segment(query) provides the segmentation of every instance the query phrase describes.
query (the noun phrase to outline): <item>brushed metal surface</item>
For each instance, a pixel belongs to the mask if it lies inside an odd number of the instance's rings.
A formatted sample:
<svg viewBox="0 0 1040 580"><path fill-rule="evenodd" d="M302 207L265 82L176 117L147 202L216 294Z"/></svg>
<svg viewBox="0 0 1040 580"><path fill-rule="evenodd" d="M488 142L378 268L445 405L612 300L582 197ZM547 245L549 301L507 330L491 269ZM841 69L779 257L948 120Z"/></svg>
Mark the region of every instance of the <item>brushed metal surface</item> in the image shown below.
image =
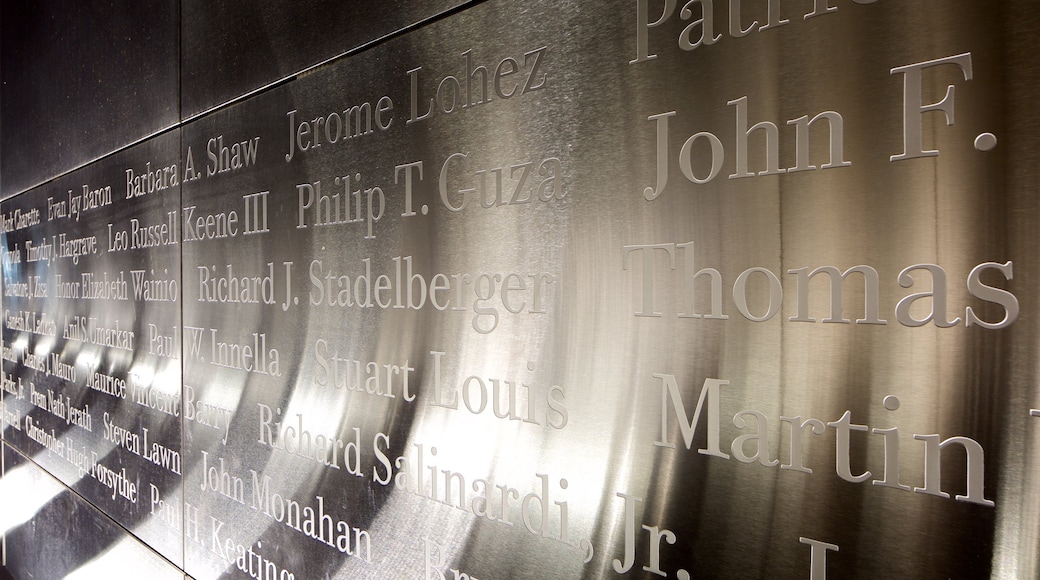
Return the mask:
<svg viewBox="0 0 1040 580"><path fill-rule="evenodd" d="M169 560L182 564L181 506L181 425L179 329L179 185L168 183L171 165L175 174L179 163L179 131L173 131L69 174L4 203L1 210L6 218L4 237L4 439ZM163 294L151 280L168 280L172 294ZM39 220L34 226L18 228L22 216Z"/></svg>
<svg viewBox="0 0 1040 580"><path fill-rule="evenodd" d="M991 574L1001 468L994 459L1010 442L1001 434L1002 348L1008 330L965 326L966 307L987 324L1028 314L1028 296L996 264L1026 267L1006 244L1005 159L1001 53L991 49L1002 15L989 8L844 4L806 20L813 7L785 7L780 16L747 6L736 36L723 9L715 12L717 43L683 51L676 42L693 19L679 7L648 35L645 53L637 43L637 3L599 12L569 4L533 7L486 3L187 126L184 143L198 154L212 140L259 142L256 165L185 184L185 204L206 216L245 207L243 196L266 191L269 232L185 244L185 326L200 328L200 357L185 362L185 384L234 413L225 446L218 430L188 426L196 468L187 474L186 502L220 521L235 543L260 542L282 566L312 575L422 575L430 563L476 575L595 577L631 570L716 577L805 577L814 550L835 577L941 577ZM428 287L435 274L547 274L544 313L508 312L503 301L472 302L470 285L451 286L451 303L410 309L395 270L410 263ZM350 558L261 512L252 494L267 476L271 492L369 533L373 555ZM349 447L359 433L361 476L273 447L265 430L285 422ZM206 354L222 336L279 353L279 375L214 368ZM382 485L388 467L414 469L420 460L466 480L466 499L457 507L429 482ZM273 304L228 304L206 285L232 272L234 276L271 276ZM392 124L363 135L335 139L349 108L387 96L393 102ZM928 435L970 439L986 452L984 468L969 481L957 438L929 465L944 467L939 486L924 477ZM849 274L839 312L831 313L825 274L802 281L798 269L857 267L878 274L878 288L864 296L862 273ZM939 111L903 113L904 81L920 70L921 107L941 100L948 85L956 85L956 123L948 128ZM359 363L390 375L391 397L336 387L334 372ZM691 420L707 379L728 381L707 399L696 437L685 445L668 387L672 379ZM473 514L477 478L518 490L514 505L491 517ZM746 170L738 165L738 133L764 120L777 127L777 168L805 170L731 178L770 170L761 129L748 137ZM828 111L840 114L842 147L827 151L827 122L813 123L808 159L798 159L798 119ZM480 203L481 178L513 187L530 161L529 204ZM528 384L520 399L533 407L531 421L495 418L492 388ZM543 58L526 94L521 82L509 100L494 92L494 71L518 67L520 81ZM204 575L228 565L206 545L188 545L188 572ZM559 198L537 201L540 162L559 159ZM722 320L690 317L712 313L708 275L687 282L702 267L719 271ZM923 147L942 154L900 160L904 134L920 121ZM387 273L386 308L350 306L371 299L362 289ZM657 139L667 118L668 184L659 192ZM490 102L466 83L479 65L488 69ZM242 478L241 493L202 477L201 454L210 473ZM1004 290L998 298L968 286L969 273L980 264L983 284ZM718 450L705 439L712 413L720 418ZM998 148L974 147L976 135L997 134ZM386 380L361 370L369 390L386 389ZM562 503L568 504L567 541L559 539ZM713 178L710 132L722 149ZM680 167L683 145L692 135L690 168ZM415 181L410 209L403 188L408 170ZM798 285L807 285L808 311L800 313ZM416 399L407 401L402 390L405 367ZM661 534L656 557L644 525ZM665 10L665 3L650 3L647 23ZM970 54L971 80L955 59ZM798 420L801 444L792 443L792 422Z"/></svg>
<svg viewBox="0 0 1040 580"><path fill-rule="evenodd" d="M192 578L245 577L251 565L300 578L544 578L1032 578L1040 558L1035 368L1037 159L1037 16L1026 2L772 2L535 2L522 5L491 0L187 123L179 132L181 328L183 567ZM3 436L47 466L46 453L6 428ZM5 287L33 273L5 262ZM22 336L5 328L5 347ZM7 231L5 248L22 238Z"/></svg>
<svg viewBox="0 0 1040 580"><path fill-rule="evenodd" d="M120 1L88 4L62 2L37 5L7 2L2 8L2 46L0 50L0 98L4 102L0 114L3 176L0 182L0 198L7 198L179 122L178 9L176 2L156 5Z"/></svg>
<svg viewBox="0 0 1040 580"><path fill-rule="evenodd" d="M183 40L181 47L182 82L181 87L183 118L191 117L387 35L467 3L462 0L439 0L419 3L396 0L388 2L334 2L311 0L304 2L261 4L240 1L215 3L186 0L180 3Z"/></svg>
<svg viewBox="0 0 1040 580"><path fill-rule="evenodd" d="M993 576L1030 577L1040 574L1040 532L1035 524L1040 514L1040 499L1036 492L1040 471L1035 413L1022 413L1022 408L1038 409L1036 381L1037 319L1032 315L1011 329L1011 335L1002 343L1000 357L994 366L1000 366L1002 380L1007 386L998 402L1000 437L1008 443L1000 448L997 460L1000 464L999 493L1008 499L997 511L994 538ZM1003 10L1001 25L1005 40L1000 53L1005 69L1003 89L1003 117L1008 151L1002 165L1007 211L1004 225L1008 248L1028 266L1021 271L1021 284L1027 289L1037 282L1033 250L1037 243L1034 219L1040 209L1036 203L1040 149L1038 145L1040 122L1035 115L1034 96L1040 83L1040 65L1035 56L1040 43L1034 33L1040 26L1040 16L1026 4L1012 3Z"/></svg>
<svg viewBox="0 0 1040 580"><path fill-rule="evenodd" d="M162 580L177 580L185 578L178 567L163 559L147 546L113 521L108 515L67 488L51 474L4 443L3 448L4 477L0 481L4 497L18 497L18 502L8 502L1 517L6 558L4 569L14 578L56 578L85 579L102 577L120 579L147 577Z"/></svg>

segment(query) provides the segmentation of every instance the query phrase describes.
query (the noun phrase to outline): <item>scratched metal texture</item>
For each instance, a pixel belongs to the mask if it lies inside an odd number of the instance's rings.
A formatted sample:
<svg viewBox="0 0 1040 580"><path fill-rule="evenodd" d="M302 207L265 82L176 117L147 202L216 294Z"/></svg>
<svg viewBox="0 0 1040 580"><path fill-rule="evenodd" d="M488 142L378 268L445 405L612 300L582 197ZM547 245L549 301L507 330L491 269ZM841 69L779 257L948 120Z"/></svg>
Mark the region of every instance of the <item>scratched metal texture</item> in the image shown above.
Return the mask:
<svg viewBox="0 0 1040 580"><path fill-rule="evenodd" d="M196 578L240 577L235 550L248 548L299 578L452 577L451 568L476 578L824 578L1035 578L1040 552L1035 370L1037 326L1036 232L1038 19L1028 2L834 2L833 11L807 19L817 2L745 6L733 32L727 6L714 5L714 43L682 51L678 41L702 8L648 1L647 22L674 11L648 31L645 54L637 42L637 3L501 2L491 0L190 122L180 132L181 173L189 150L197 177L182 184L182 218L192 215L191 237L181 245L182 394L207 410L208 420L183 420L184 572ZM846 166L732 179L737 171L738 109L747 104L747 128L764 120L777 125L778 168L797 167L797 119L832 110L843 120L842 159L827 159L825 123L812 126L808 163ZM923 70L922 104L939 102L953 84L954 123L937 111L909 115L923 124L923 146L940 155L902 160L904 75L894 68L970 53L971 80L951 62ZM799 314L798 270L832 266L841 273L860 264L878 272L878 324L867 324L862 274L849 274L837 318L822 274L808 285L809 311ZM386 96L394 103L384 128L333 142L329 118ZM350 530L343 550L314 539L279 516L286 500L328 516ZM486 103L463 107L468 61L493 71L509 57L519 69ZM279 429L294 446L300 431L343 443L332 466L269 444ZM969 490L965 452L953 441L926 471L926 440L974 440L985 453ZM511 194L527 162L535 162L515 204L480 196L500 178ZM330 373L336 358L365 368L357 389L338 387ZM438 273L452 287L414 309L416 274L429 286ZM230 299L218 278L258 279L261 294ZM747 168L757 174L768 166L760 130L748 138ZM688 444L667 387L672 379L688 420L700 416ZM661 119L667 119L667 185L657 192ZM719 272L722 319L682 316L712 312L710 270ZM1010 295L1018 306L1014 322L1000 329L966 325L967 309L991 325L1010 315ZM546 159L559 159L560 175L538 200ZM523 94L527 53L543 57L529 91ZM989 262L981 282L1005 294L970 289L970 271ZM495 274L502 276L494 297L478 301L474 293ZM234 146L255 148L255 159L235 169ZM339 223L316 224L320 194ZM236 212L235 234L205 229ZM719 140L718 173L711 180L710 133ZM507 384L524 385L511 419ZM358 307L356 288L388 306ZM995 135L996 147L983 151L973 144L985 132ZM501 286L511 272L524 275L503 300ZM416 162L410 201L405 196L406 166ZM551 278L536 308L532 283ZM811 420L797 445L789 425ZM900 322L898 303L920 293ZM704 384L718 385L718 393L698 402ZM444 470L453 475L451 498L445 499ZM811 566L812 542L827 556ZM700 271L692 297L683 284ZM847 452L837 435L849 424Z"/></svg>
<svg viewBox="0 0 1040 580"><path fill-rule="evenodd" d="M784 25L768 29L764 7L744 9L741 38L728 31L726 8L715 7L717 43L682 52L676 41L692 20L676 13L649 32L648 51L658 58L636 63L636 6L489 2L190 124L183 136L196 155L220 135L226 144L260 138L256 167L201 178L184 186L185 203L209 215L244 206L243 196L268 191L270 233L184 245L185 325L201 328L205 353L212 328L252 345L254 332L279 351L281 376L232 370L185 358L185 381L202 397L235 409L227 445L216 441L220 431L195 425L185 455L244 481L242 503L205 486L200 468L186 470L185 501L218 519L237 543L262 542L287 567L314 576L422 576L429 561L479 577L604 577L626 569L626 530L632 526L637 544L629 575L652 577L647 526L670 530L656 566L670 577L807 577L811 540L839 546L827 554L826 571L835 577L1031 577L1035 528L1023 510L1031 505L1028 385L1009 380L1036 309L1025 284L1032 259L1008 219L1021 214L1012 193L1029 181L1007 171L1032 150L1029 132L1011 128L1036 115L1004 88L1008 78L1025 84L1032 68L1016 35L1002 36L1002 25L1028 31L1013 7L841 3L834 12L805 20L813 6L783 6ZM552 277L545 314L499 312L497 327L490 333L467 302L458 310L328 306L338 276L391 275L406 256L428 281L437 273L549 273ZM794 119L834 110L844 119L842 167L736 179L735 102L745 97L749 126L764 120L778 125L779 168L796 166ZM545 89L452 111L450 85L430 117L421 120L445 75L456 75L465 100L467 61L489 68L544 46ZM372 560L344 555L253 509L253 471L281 495L325 511L371 534ZM903 76L891 68L970 52L972 80L950 63L923 72L922 104L937 102L956 84L956 124L948 127L937 112L923 114L924 144L940 156L892 162L902 150ZM797 322L797 269L864 265L879 273L880 324L864 324L862 277L852 273L844 286L844 323L824 323L830 308L827 283L813 278L808 322ZM361 477L258 442L277 420L348 443L359 433ZM512 165L559 158L561 199L481 207L481 177L515 185ZM333 358L410 367L414 401L334 387L327 375ZM729 381L719 392L721 457L706 456L707 409L688 450L671 405L662 413L663 377L673 376L691 419L706 379ZM924 493L924 435L971 438L985 450L984 493L966 502L965 461L955 443L942 454L942 497ZM898 283L901 270L919 264L937 264L947 278L946 314L957 326L900 324L895 312L901 298L931 289L928 273L917 269L909 289ZM273 274L276 304L253 306L201 301L201 266L225 275L229 263L237 276ZM313 206L301 212L318 180L332 212L354 189L381 188L386 205L369 238L366 222L316 226ZM964 325L967 306L989 323L1001 320L1004 309L968 293L967 276L978 263L1014 263L1013 281L990 268L984 282L1014 294L1022 312L1008 329ZM779 467L793 464L788 416L836 424L847 411L852 425L849 470L862 484L838 477L835 426L818 436L803 430L803 471ZM394 100L389 129L329 143L330 115L386 95ZM718 176L703 185L687 180L677 162L683 142L700 131L715 134L723 149ZM720 272L723 320L686 318L682 280L705 267ZM492 380L525 383L535 410L532 422L494 417ZM437 500L430 479L414 483L420 453L424 467L461 473L469 487L464 510ZM519 490L506 514L472 515L477 478ZM668 187L652 202L642 194L657 181L657 114L675 112L670 119ZM900 488L886 487L884 435L862 430L898 428ZM208 545L187 543L188 572L203 575L226 566ZM703 179L710 173L708 138L693 142L691 174ZM401 164L424 162L408 217ZM644 307L643 259L654 260L652 316L636 316ZM413 481L383 485L382 454L409 472ZM748 166L756 173L767 169L762 136L749 137ZM827 164L826 132L814 125L810 163ZM770 303L764 270L781 282L779 310L764 322ZM746 317L731 297L739 275L748 270ZM674 250L675 270L663 249L626 252L625 246L690 243ZM702 276L692 311L710 313L709 286ZM554 384L561 388L567 423L545 402ZM987 131L998 137L992 152L974 149L974 138ZM738 461L733 440L746 458L762 440L762 461ZM416 112L411 112L409 72L418 68ZM924 320L931 299L922 298L909 314ZM561 511L554 502L568 504L566 541L561 541ZM287 261L295 300L284 300ZM549 509L548 530L542 530L539 497ZM662 12L663 3L649 3L650 21ZM632 525L621 494L633 499ZM521 499L532 495L525 523Z"/></svg>
<svg viewBox="0 0 1040 580"><path fill-rule="evenodd" d="M179 131L173 131L61 177L3 203L3 213L40 211L39 225L3 233L5 250L19 250L21 262L4 259L5 297L4 347L13 360L3 360L4 375L23 395L5 397L4 440L172 562L182 565L181 518L160 519L157 498L179 509L181 492L180 459L170 455L165 467L152 460L155 442L179 455L181 446L180 394L181 374L179 351L159 352L167 343L156 339L163 335L177 340L180 321L179 295L169 302L145 300L135 292L135 270L141 277L173 279L179 287L179 244L112 251L117 232L152 226L179 220L180 194L178 185L127 198L127 170L139 175L178 163ZM64 234L67 239L96 237L96 252L80 256L75 263L68 257L29 262L25 246L49 244L56 251ZM89 191L111 187L111 204L72 214L69 198L83 195L84 184ZM125 291L100 300L88 297L83 274L93 274L95 282L125 282ZM97 466L125 475L138 489L133 502L111 488ZM92 332L97 328L117 329L134 334L134 341L117 347L98 342ZM22 312L32 313L32 319L53 321L53 331L11 328L8 320ZM36 276L47 287L30 297L14 291L13 281L25 282ZM49 402L60 398L65 406L89 411L90 424L70 423L71 414ZM126 382L120 396L91 386L101 376ZM62 447L46 447L30 437L30 423L59 441ZM58 280L78 285L78 297L58 297ZM137 436L128 445L115 426ZM43 369L32 368L30 355L44 359ZM177 401L163 411L151 402ZM39 393L41 405L34 403L31 391ZM69 373L58 372L58 364L68 365ZM91 549L109 547L99 539Z"/></svg>
<svg viewBox="0 0 1040 580"><path fill-rule="evenodd" d="M15 496L19 501L6 503L2 516L5 535L6 560L0 570L9 573L11 578L53 578L86 579L100 576L118 578L147 577L159 580L176 580L185 578L180 568L156 553L153 547L131 535L105 512L54 478L53 474L3 443L4 476L0 483L5 497Z"/></svg>
<svg viewBox="0 0 1040 580"><path fill-rule="evenodd" d="M1 198L8 198L179 122L178 3L147 4L138 2L112 1L88 4L71 2L39 4L5 3L0 14L2 29L0 108L2 161Z"/></svg>
<svg viewBox="0 0 1040 580"><path fill-rule="evenodd" d="M182 40L181 49L181 102L183 118L189 118L330 59L435 16L468 3L461 0L336 2L321 0L259 4L247 1L211 2L185 0L180 3Z"/></svg>

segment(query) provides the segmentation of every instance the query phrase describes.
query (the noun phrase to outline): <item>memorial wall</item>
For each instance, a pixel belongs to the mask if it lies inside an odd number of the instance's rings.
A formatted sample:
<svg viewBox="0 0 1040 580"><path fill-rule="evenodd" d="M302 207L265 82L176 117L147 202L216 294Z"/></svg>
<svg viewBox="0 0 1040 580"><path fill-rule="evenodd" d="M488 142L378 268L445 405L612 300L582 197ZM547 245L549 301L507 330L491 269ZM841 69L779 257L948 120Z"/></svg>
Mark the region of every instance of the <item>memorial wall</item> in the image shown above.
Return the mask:
<svg viewBox="0 0 1040 580"><path fill-rule="evenodd" d="M4 569L15 578L677 578L1035 578L1040 572L1040 278L1040 233L1039 15L1031 3L952 0L672 0L298 3L290 7L183 0L152 14L136 4L112 7L108 18L86 8L3 8L0 187L3 335L0 525Z"/></svg>

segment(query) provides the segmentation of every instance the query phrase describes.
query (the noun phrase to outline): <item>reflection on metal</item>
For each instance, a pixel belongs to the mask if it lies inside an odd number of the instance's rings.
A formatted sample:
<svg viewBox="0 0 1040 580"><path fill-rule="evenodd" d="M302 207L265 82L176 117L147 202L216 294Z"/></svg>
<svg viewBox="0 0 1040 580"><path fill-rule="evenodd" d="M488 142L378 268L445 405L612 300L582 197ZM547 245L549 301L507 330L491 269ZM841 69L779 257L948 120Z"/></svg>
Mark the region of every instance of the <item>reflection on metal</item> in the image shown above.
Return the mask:
<svg viewBox="0 0 1040 580"><path fill-rule="evenodd" d="M0 122L4 128L0 140L3 156L3 178L0 184L0 199L9 197L176 124L179 118L178 16L176 3L150 7L136 2L116 2L105 12L102 25L96 7L76 4L35 6L7 2L0 11L2 47L0 57L2 73Z"/></svg>
<svg viewBox="0 0 1040 580"><path fill-rule="evenodd" d="M29 521L38 513L43 506L52 500L54 496L62 491L61 486L54 486L50 489L53 495L46 495L36 486L37 482L34 476L39 471L34 471L31 467L14 466L4 471L0 486L3 497L32 498L33 501L24 500L5 504L5 512L0 517L0 527L4 534Z"/></svg>
<svg viewBox="0 0 1040 580"><path fill-rule="evenodd" d="M11 221L4 234L4 439L169 560L181 564L183 547L179 512L181 488L180 354L176 351L179 323L179 186L170 183L168 167L180 165L176 131L130 149L4 203L3 212ZM160 508L172 507L174 518Z"/></svg>
<svg viewBox="0 0 1040 580"><path fill-rule="evenodd" d="M5 510L23 502L36 509L23 523L8 522L16 525L5 529L5 568L15 578L72 578L80 580L103 578L154 578L158 580L181 580L184 576L178 568L159 556L145 544L128 533L103 513L38 466L4 444L5 483L9 477L19 481L18 502L5 502Z"/></svg>
<svg viewBox="0 0 1040 580"><path fill-rule="evenodd" d="M246 577L253 564L285 577L658 577L863 578L1034 577L1040 549L1035 373L1036 183L1035 17L1022 1L991 6L940 2L753 5L643 1L604 4L484 2L199 118L170 135L4 203L4 309L61 316L53 338L21 314L5 314L5 439L195 578ZM21 429L28 420L46 422L160 491L116 502ZM177 300L28 298L30 280L107 273L110 280L144 270L154 294ZM17 221L85 181L119 191L111 206L75 222L65 217L17 228ZM46 410L16 396L18 382L88 395L94 430L56 423ZM106 409L113 424L161 434L179 469L161 468L128 449L125 437L101 437ZM102 248L81 260L27 261L52 234L80 238L96 232ZM87 369L127 381L127 398L107 408L119 381L86 388ZM25 352L73 365L77 378L58 380ZM97 318L84 335L63 316ZM119 333L133 329L136 344L123 350ZM152 384L142 406L128 392Z"/></svg>
<svg viewBox="0 0 1040 580"><path fill-rule="evenodd" d="M182 69L183 81L181 95L182 118L190 118L246 94L296 74L312 66L354 50L376 40L465 4L462 0L434 0L418 3L401 0L355 1L348 3L323 3L319 6L305 5L258 5L252 2L230 1L217 4L192 0L180 2L182 23Z"/></svg>

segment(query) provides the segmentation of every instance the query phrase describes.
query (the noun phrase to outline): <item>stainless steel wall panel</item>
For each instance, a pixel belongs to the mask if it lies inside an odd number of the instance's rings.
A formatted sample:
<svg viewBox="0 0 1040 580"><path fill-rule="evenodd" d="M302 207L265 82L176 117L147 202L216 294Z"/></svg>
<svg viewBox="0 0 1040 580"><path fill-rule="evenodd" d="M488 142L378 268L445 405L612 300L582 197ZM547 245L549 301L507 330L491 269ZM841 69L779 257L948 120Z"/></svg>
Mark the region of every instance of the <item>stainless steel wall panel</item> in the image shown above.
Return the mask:
<svg viewBox="0 0 1040 580"><path fill-rule="evenodd" d="M176 372L143 350L132 355L181 387L177 429L160 417L155 427L181 436L178 502L184 573L197 578L250 577L254 563L278 576L344 578L869 578L1034 577L1037 559L1035 334L1036 110L1036 18L1026 3L804 1L798 2L487 2L463 9L210 112L224 90L238 95L323 54L333 36L289 41L314 14L271 19L271 8L230 19L245 7L216 8L226 18L205 20L206 10L186 4L186 53L214 65L181 89L199 104L177 134L113 161L119 167L176 157L180 196L136 199L141 216L175 211L181 242L167 253L104 253L124 271L139 259L179 270L179 301L170 308L136 307L124 316L178 329ZM13 353L45 340L5 313L4 439L62 477L61 464L10 425L47 415L16 397L18 375L36 376ZM33 235L5 220L47 197L45 187L5 203L4 309L38 310L22 282L48 267L14 260L9 250ZM113 516L158 550L168 537L143 534L159 517ZM134 214L114 204L102 225L125 223ZM395 15L350 38L382 37ZM111 506L80 483L75 489L106 510ZM266 44L258 53L241 47L245 36Z"/></svg>
<svg viewBox="0 0 1040 580"><path fill-rule="evenodd" d="M50 473L3 442L4 470L0 485L6 497L17 497L19 501L6 504L2 519L6 560L3 567L13 578L95 578L100 576L119 579L147 577L162 580L179 580L185 577L179 568L163 558L109 518L107 514L71 491Z"/></svg>
<svg viewBox="0 0 1040 580"><path fill-rule="evenodd" d="M229 2L213 3L188 0L181 2L183 42L181 56L183 83L181 87L184 118L189 118L373 41L467 3L461 0L441 0L419 3L397 0L390 2L332 2L317 0L259 5L249 2Z"/></svg>
<svg viewBox="0 0 1040 580"><path fill-rule="evenodd" d="M0 182L0 198L5 198L53 178L165 128L175 125L179 120L178 3L148 4L133 2L23 4L8 2L2 7L2 46L0 56L3 83L0 87L2 133L0 137L3 176Z"/></svg>
<svg viewBox="0 0 1040 580"><path fill-rule="evenodd" d="M1037 319L1032 315L1011 329L1010 335L1001 344L1000 363L1005 386L1001 396L991 399L997 408L1000 437L1008 443L1001 447L997 461L1000 465L999 493L1008 499L997 509L994 540L993 571L995 576L1028 577L1037 575L1040 558L1040 535L1033 525L1040 513L1035 483L1038 479L1038 434L1034 424L1038 417L1030 411L1038 407L1036 383ZM1033 250L1038 242L1033 219L1040 210L1035 195L1040 179L1040 132L1032 101L1040 82L1040 67L1035 56L1040 44L1035 34L1040 24L1040 16L1026 4L1014 3L1005 7L1002 14L1002 57L1007 71L1003 77L1001 99L1008 152L1004 157L1002 171L1004 178L1007 214L1004 220L1009 248L1030 266L1022 269L1020 283L1028 288L1039 281L1034 266Z"/></svg>
<svg viewBox="0 0 1040 580"><path fill-rule="evenodd" d="M173 131L107 158L5 202L0 208L4 218L4 439L173 562L181 564L181 404L179 240L180 220L179 131Z"/></svg>
<svg viewBox="0 0 1040 580"><path fill-rule="evenodd" d="M947 449L940 489L923 471L938 466L929 434L989 450L1002 445L992 395L1001 391L1000 344L1007 330L964 326L968 311L995 327L1018 294L996 265L1012 260L1004 235L1003 150L973 145L980 133L1002 134L1000 53L967 32L999 29L999 12L952 13L849 4L815 16L747 9L747 38L733 34L686 52L674 44L692 19L678 8L638 46L635 7L617 10L612 20L570 4L523 11L488 2L199 121L186 129L185 145L260 139L257 166L185 185L185 199L203 215L229 211L247 195L266 192L270 233L199 242L185 252L186 321L215 337L231 328L240 342L262 334L293 374L230 373L200 358L186 365L186 380L200 393L232 392L247 427L230 451L214 442L204 451L210 462L257 455L262 467L234 464L248 495L252 474L267 474L296 495L350 508L359 502L375 553L416 576L449 545L463 551L445 560L470 574L532 576L547 566L567 576L595 577L627 569L624 534L659 525L674 533L675 546L661 545L660 570L716 576L802 575L831 543L827 569L838 575L947 576L988 574L995 518L993 452L967 487L965 462ZM340 434L364 433L361 457L378 479L380 453L366 439L382 433L408 465L422 460L473 478L545 484L569 505L569 548L515 525L462 516L406 485L392 492L254 439L281 418ZM457 310L350 307L354 281L373 281L407 259L427 281L438 272L545 272L551 279L544 314L498 312L497 326L462 302ZM903 94L907 65L970 54L971 80L952 58L923 69L922 105L940 100L948 84L957 85L958 122L948 129L926 113L923 146L942 155L899 160L904 130ZM402 359L414 368L415 401L327 389L334 357L364 363ZM523 204L479 203L500 176L507 185L526 160L559 159L559 199ZM519 57L544 58L527 94L466 96L468 73ZM204 285L237 264L235 276L271 275L275 303L226 308ZM529 384L535 405L545 396L544 420L498 420L476 385ZM189 493L248 542L281 528L244 519L253 507L201 485ZM383 97L394 102L387 128L340 141L322 132L352 106ZM311 573L376 573L378 561L339 560L319 543L304 564ZM722 423L684 442L673 393L689 421L701 395ZM377 185L385 202L378 222L313 223L358 217L336 202L359 200L362 216ZM807 273L830 265L840 273L856 266L833 313L824 274ZM809 156L799 158L798 125L824 112L834 131L828 152L826 122L813 121ZM660 187L658 140L667 120L667 186ZM393 529L402 522L432 520L441 532ZM875 42L887 39L870 59L841 49ZM965 283L978 265L995 295ZM791 422L799 417L801 459L793 457ZM714 292L706 273L689 285L702 268L715 269L724 285ZM403 176L416 170L410 208L404 198ZM199 545L203 568L222 564ZM762 133L776 130L771 162ZM933 528L947 530L940 545L926 539ZM633 555L646 568L650 555L642 545ZM582 539L595 553L585 564ZM722 306L713 319L713 292Z"/></svg>

